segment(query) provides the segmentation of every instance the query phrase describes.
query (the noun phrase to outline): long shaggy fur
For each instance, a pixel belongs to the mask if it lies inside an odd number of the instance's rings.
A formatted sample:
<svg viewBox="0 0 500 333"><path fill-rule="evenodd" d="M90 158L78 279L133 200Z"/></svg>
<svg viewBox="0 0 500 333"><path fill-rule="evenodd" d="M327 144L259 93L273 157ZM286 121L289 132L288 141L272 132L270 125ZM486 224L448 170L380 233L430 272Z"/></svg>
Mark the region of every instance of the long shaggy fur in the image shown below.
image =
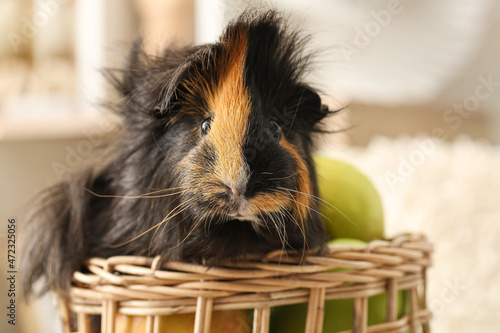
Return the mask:
<svg viewBox="0 0 500 333"><path fill-rule="evenodd" d="M108 75L122 96L120 111L124 125L124 136L117 141L108 162L90 166L45 191L24 232L22 267L24 293L29 296L33 291L33 284L40 278L46 278L46 288L66 294L70 286L72 274L85 259L95 256L106 257L117 255L161 255L165 260L178 259L217 264L227 260L237 260L281 248L302 250L320 248L325 240L325 233L315 198L318 194L311 156L312 143L311 133L319 129L318 124L330 111L322 105L318 94L301 81L310 61L303 48L305 41L296 33L288 31L280 15L274 11L263 12L247 11L231 23L217 43L176 49L167 48L161 56L151 57L141 52L141 41L136 42L129 56L128 64L123 71ZM200 126L207 117L213 117L212 129L217 127L217 111L209 110L209 101L226 80L230 80L228 72L237 43L245 43L243 80L245 85L243 92L249 96L251 108L239 154L243 157L248 176L244 196L264 207L258 214L259 223L229 218L227 214L233 205L223 185L212 179L221 155L235 153L216 150L212 137L200 135ZM273 121L281 125L281 138L269 138L269 124ZM274 212L264 212L274 199L278 206Z"/></svg>

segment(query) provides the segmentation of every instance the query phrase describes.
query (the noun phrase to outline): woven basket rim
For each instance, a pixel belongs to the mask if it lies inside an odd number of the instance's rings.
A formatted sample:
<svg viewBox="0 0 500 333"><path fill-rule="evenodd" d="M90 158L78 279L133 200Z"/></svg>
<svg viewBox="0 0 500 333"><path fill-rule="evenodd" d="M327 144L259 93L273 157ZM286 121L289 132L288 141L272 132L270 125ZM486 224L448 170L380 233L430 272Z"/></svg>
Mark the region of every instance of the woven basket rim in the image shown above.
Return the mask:
<svg viewBox="0 0 500 333"><path fill-rule="evenodd" d="M423 234L407 233L388 239L371 241L365 245L333 244L322 254L285 251L273 251L262 258L239 262L229 262L217 267L209 267L194 263L175 261L162 262L160 257L118 256L107 258L91 258L83 263L87 272L78 271L74 273L69 299L61 298L61 314L66 332L73 332L76 326L72 319L76 313L78 332L88 332L89 315L98 315L102 316L102 333L114 332L116 315L146 316L150 324L148 333L161 332L151 327L158 327L161 316L184 313L196 313L195 333L207 333L212 312L220 310L254 309L254 332L268 333L271 307L308 302L306 332L321 332L325 301L337 299L354 299L353 317L355 327L352 332L405 332L409 329L416 331L419 326L426 333L430 331L428 323L432 316L427 307L425 292L427 283L426 272L431 263L433 247ZM387 294L387 320L384 324L367 326L368 298L382 294ZM398 291L407 291L412 309L407 315L397 318Z"/></svg>
<svg viewBox="0 0 500 333"><path fill-rule="evenodd" d="M145 293L144 299L149 299L148 290L168 296L197 298L200 294L215 298L224 297L238 293L263 292L276 292L298 288L333 287L350 282L356 284L373 284L389 278L402 278L418 274L431 265L430 256L434 248L422 234L405 234L386 240L374 240L364 245L337 244L329 246L327 251L322 255L307 253L304 257L300 252L284 251L273 251L260 260L240 262L229 262L217 267L209 267L194 263L175 261L161 263L161 257L119 256L107 258L91 258L83 263L89 273L75 272L73 277L72 296L82 297L82 290L89 290L87 296L95 298L100 293L112 295L118 293L118 288L122 288L125 295L128 291L129 297L136 296L141 292Z"/></svg>

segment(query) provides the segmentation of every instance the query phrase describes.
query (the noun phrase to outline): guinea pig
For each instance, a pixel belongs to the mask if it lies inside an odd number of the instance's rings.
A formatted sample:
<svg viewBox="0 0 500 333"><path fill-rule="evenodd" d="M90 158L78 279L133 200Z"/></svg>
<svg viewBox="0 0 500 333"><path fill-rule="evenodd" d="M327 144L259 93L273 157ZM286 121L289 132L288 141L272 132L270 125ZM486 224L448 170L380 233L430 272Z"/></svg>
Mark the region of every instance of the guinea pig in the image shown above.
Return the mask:
<svg viewBox="0 0 500 333"><path fill-rule="evenodd" d="M181 260L213 265L256 257L277 249L304 251L322 249L326 240L326 234L318 208L318 189L311 153L313 146L312 134L322 130L321 122L331 111L322 104L319 94L303 81L310 64L311 54L304 49L306 39L296 32L289 30L281 14L271 11L246 11L229 24L218 41L210 44L180 48L166 48L160 55L152 56L142 51L140 39L134 44L124 69L109 75L121 95L120 115L123 121L123 131L105 160L90 165L48 189L41 196L40 205L29 220L23 232L22 283L25 294L33 294L33 284L42 277L46 281L44 290L50 289L64 294L69 290L72 275L87 258L120 255L160 256L165 260Z"/></svg>

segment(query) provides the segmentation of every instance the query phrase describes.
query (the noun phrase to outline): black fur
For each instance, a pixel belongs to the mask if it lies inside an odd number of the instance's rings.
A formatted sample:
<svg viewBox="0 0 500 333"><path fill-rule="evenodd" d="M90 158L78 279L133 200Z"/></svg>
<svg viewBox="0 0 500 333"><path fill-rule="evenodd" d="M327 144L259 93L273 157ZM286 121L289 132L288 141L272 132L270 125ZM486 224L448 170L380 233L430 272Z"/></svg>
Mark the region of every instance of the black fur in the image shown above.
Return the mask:
<svg viewBox="0 0 500 333"><path fill-rule="evenodd" d="M320 248L326 240L325 232L314 199L304 225L305 231L285 214L280 217L285 223L286 245L269 216L261 216L266 227L256 228L252 223L235 220L231 221L217 214L219 202L227 199L223 196L206 200L199 198L200 193L189 190L182 194L175 194L180 186L193 186L204 181L191 175L192 168L208 174L216 153L200 139L199 128L205 116L202 111L206 106L203 94L191 94L182 83L199 74L207 84L214 84L223 79L220 68L224 63L224 44L234 31L247 31L248 41L245 80L251 95L252 112L243 152L252 173L245 195L249 197L279 188L294 188L297 184L294 175L298 166L291 155L269 137L268 125L270 120L278 122L286 139L296 147L307 166L313 186L313 195L318 194L311 156L312 143L311 133L318 129L318 124L329 112L321 103L319 95L301 81L310 59L303 51L304 40L295 33L288 32L279 14L274 11L259 13L247 11L230 24L219 43L176 49L166 49L160 57L150 57L142 53L140 41L135 44L130 54L128 64L123 72L108 75L123 97L120 110L124 123L124 135L117 143L107 162L93 165L46 190L23 235L22 281L24 293L30 296L34 282L44 276L47 281L46 287L65 294L69 288L72 274L85 259L95 256L106 257L117 255L161 255L166 259L181 259L216 264L229 259L234 260L284 247L303 250L305 233L307 249ZM153 237L154 230L128 243L134 237L155 226L167 216L180 212L161 226ZM187 170L178 165L187 154L192 154L194 163ZM127 198L155 191L166 190L147 196L161 196L154 198ZM176 209L180 204L194 199L194 204L185 210ZM209 210L217 212L200 219Z"/></svg>

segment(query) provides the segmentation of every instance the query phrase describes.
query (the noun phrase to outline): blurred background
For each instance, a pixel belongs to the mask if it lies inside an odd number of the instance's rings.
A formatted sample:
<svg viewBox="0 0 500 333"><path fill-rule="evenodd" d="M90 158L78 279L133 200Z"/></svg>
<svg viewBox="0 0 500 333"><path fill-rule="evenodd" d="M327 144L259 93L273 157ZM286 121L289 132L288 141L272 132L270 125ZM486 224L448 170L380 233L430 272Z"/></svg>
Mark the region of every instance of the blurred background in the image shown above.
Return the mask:
<svg viewBox="0 0 500 333"><path fill-rule="evenodd" d="M432 324L435 332L497 332L500 321L500 270L496 253L500 253L500 57L500 2L492 0L314 0L310 1L288 0L259 1L219 0L0 0L0 208L2 251L5 251L6 220L13 217L22 229L24 212L37 192L79 166L120 126L101 105L114 97L100 71L105 68L121 68L132 41L142 32L147 52L155 55L161 47L170 44L181 45L215 41L228 20L248 6L274 7L284 11L292 26L312 36L310 47L317 52L314 70L308 75L308 82L322 91L325 102L333 108L347 107L339 115L329 119L327 128L341 132L319 138L319 153L347 160L369 175L382 195L385 209L387 237L406 231L424 232L436 245L435 263L429 277L429 306L436 316ZM53 301L49 295L29 307L22 305L15 328L0 321L1 332L59 333L60 327ZM0 262L6 268L6 255L1 255ZM0 300L6 297L2 287Z"/></svg>

